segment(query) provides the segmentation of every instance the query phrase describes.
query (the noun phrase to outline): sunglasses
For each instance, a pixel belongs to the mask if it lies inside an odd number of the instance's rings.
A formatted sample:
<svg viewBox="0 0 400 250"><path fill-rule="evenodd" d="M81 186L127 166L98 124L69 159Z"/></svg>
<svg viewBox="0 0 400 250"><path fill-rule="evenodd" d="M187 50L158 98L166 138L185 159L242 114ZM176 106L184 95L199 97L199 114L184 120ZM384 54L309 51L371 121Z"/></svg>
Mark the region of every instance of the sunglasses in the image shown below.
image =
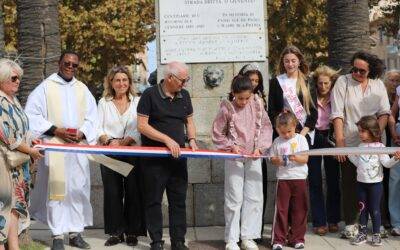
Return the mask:
<svg viewBox="0 0 400 250"><path fill-rule="evenodd" d="M66 67L68 67L72 66L73 68L77 68L78 66L78 64L70 62L65 62L62 64Z"/></svg>
<svg viewBox="0 0 400 250"><path fill-rule="evenodd" d="M351 68L351 73L358 73L362 75L365 75L367 72L367 70L361 69L353 66L352 70Z"/></svg>
<svg viewBox="0 0 400 250"><path fill-rule="evenodd" d="M182 83L180 84L184 84L190 81L190 77L186 78L187 79L182 79L175 75L176 74L170 74L173 76L178 80Z"/></svg>
<svg viewBox="0 0 400 250"><path fill-rule="evenodd" d="M18 75L14 75L16 76L13 76L9 79L11 79L11 82L15 83L16 81L20 79Z"/></svg>

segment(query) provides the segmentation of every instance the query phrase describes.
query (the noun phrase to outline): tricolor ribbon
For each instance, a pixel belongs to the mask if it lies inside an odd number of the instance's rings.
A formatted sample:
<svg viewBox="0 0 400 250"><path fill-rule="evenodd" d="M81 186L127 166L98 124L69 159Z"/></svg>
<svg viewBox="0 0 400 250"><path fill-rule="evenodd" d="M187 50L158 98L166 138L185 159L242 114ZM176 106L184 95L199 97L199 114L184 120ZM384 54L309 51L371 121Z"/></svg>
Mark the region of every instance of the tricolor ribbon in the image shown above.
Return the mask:
<svg viewBox="0 0 400 250"><path fill-rule="evenodd" d="M35 147L47 151L73 153L95 154L130 156L147 157L171 157L171 152L165 147L154 147L132 146L106 146L92 145L70 144L40 143L35 145ZM393 154L398 151L400 151L400 147L344 147L342 148L331 148L313 149L294 153L291 155L307 155L311 156L320 155L329 155L333 156L338 155L361 155L384 154ZM254 157L253 155L245 154L246 155L216 150L193 150L186 148L181 148L181 157L188 158L221 158L225 159L248 158ZM272 155L264 155L258 158L270 158Z"/></svg>
<svg viewBox="0 0 400 250"><path fill-rule="evenodd" d="M120 146L105 146L93 145L71 144L40 143L35 145L36 148L42 149L46 151L61 152L72 153L95 154L129 156L152 157L170 157L171 153L168 149L164 147ZM215 150L195 150L195 151L185 148L181 148L181 157L188 158L226 158L231 159L247 157L253 157L250 155L244 155L221 151Z"/></svg>

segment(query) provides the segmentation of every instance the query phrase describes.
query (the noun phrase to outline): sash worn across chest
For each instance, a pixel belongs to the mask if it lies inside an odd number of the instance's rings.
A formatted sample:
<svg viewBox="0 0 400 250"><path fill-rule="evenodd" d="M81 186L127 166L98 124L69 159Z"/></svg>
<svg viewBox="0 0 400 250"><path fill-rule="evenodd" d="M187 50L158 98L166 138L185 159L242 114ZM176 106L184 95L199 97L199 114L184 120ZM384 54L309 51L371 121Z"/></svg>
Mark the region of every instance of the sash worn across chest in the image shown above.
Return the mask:
<svg viewBox="0 0 400 250"><path fill-rule="evenodd" d="M292 113L294 114L301 124L303 126L304 126L307 116L307 114L297 95L296 89L285 82L284 79L287 75L279 75L277 78L281 88L282 88L283 94L287 100L288 103Z"/></svg>
<svg viewBox="0 0 400 250"><path fill-rule="evenodd" d="M58 152L48 152L49 168L49 200L64 200L65 194L65 154ZM57 127L65 127L63 123L63 108L72 108L70 107L64 107L62 95L63 85L50 80L47 83L46 99L47 103L47 119ZM86 108L85 88L83 83L77 81L72 86L75 97L76 105L74 106L80 108L75 112L77 116L78 126L82 125L84 121ZM64 141L56 137L52 137L49 142L56 143L64 143Z"/></svg>

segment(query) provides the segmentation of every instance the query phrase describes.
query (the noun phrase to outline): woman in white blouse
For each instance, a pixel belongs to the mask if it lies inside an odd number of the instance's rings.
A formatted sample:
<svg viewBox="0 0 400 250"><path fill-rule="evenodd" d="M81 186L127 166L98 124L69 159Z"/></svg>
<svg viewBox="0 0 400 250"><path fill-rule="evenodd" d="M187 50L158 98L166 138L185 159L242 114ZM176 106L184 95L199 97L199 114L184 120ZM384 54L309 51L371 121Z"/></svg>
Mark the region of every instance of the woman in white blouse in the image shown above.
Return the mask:
<svg viewBox="0 0 400 250"><path fill-rule="evenodd" d="M125 156L109 156L111 157L135 165L135 167L126 178L118 173L101 165L101 171L104 189L104 219L105 233L110 235L104 246L111 246L126 241L127 245L134 246L137 244L137 236L146 235L143 206L139 182L140 179L139 174L138 160L134 158ZM123 66L117 66L112 68L108 74L104 84L104 89L103 96L100 100L98 106L99 123L98 132L98 141L100 145L119 146L127 146L140 144L140 135L137 129L137 115L136 111L139 98L135 94L131 76L127 68Z"/></svg>

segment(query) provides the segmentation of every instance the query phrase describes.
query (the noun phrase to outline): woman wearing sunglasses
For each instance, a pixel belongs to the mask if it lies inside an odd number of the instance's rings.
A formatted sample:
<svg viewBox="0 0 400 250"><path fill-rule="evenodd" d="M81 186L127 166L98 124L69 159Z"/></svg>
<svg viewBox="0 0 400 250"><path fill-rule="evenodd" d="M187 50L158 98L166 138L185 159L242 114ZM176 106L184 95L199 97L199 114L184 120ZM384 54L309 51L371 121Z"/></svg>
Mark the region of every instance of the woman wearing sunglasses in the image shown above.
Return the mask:
<svg viewBox="0 0 400 250"><path fill-rule="evenodd" d="M1 147L0 162L0 250L4 250L6 242L9 249L19 249L18 239L18 235L30 225L30 219L28 209L30 193L30 188L31 180L30 169L32 165L27 154L34 160L42 158L43 156L38 149L31 147L32 139L28 132L28 118L25 113L16 96L20 85L20 79L23 73L21 67L15 62L8 59L0 59L0 143ZM15 161L10 161L10 151L26 153L26 156L14 156Z"/></svg>
<svg viewBox="0 0 400 250"><path fill-rule="evenodd" d="M336 141L336 147L356 147L360 142L356 123L364 116L375 115L378 119L381 131L385 130L390 112L390 106L385 86L379 78L384 73L384 64L378 57L367 52L361 51L354 54L351 60L352 69L349 74L343 75L339 77L334 86L331 97L332 112L330 117L333 122ZM337 156L339 163L340 161L342 178L341 183L342 187L343 215L346 226L341 235L344 238L351 238L358 234L358 229L355 225L358 212L356 180L356 167L344 156Z"/></svg>

